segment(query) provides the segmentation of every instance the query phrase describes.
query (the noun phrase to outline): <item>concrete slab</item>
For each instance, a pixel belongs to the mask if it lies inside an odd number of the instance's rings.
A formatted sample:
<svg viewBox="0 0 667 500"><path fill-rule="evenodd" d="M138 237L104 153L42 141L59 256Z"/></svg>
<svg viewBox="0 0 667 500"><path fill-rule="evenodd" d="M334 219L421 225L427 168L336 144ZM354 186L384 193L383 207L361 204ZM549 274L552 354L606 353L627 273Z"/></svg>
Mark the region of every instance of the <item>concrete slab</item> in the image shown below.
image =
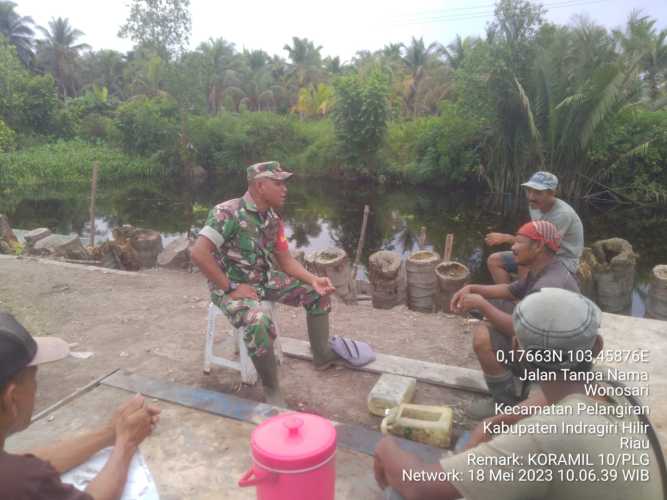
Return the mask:
<svg viewBox="0 0 667 500"><path fill-rule="evenodd" d="M633 362L631 358L621 362L605 361L606 365L622 368L629 371L645 371L648 376L648 383L640 384L648 387L648 397L642 402L649 406L650 410L649 418L660 439L663 450L667 455L667 362L667 321L658 320L603 313L601 327L605 350L615 356L618 352L622 357L631 351L647 350L648 360L644 362Z"/></svg>
<svg viewBox="0 0 667 500"><path fill-rule="evenodd" d="M141 450L157 484L162 500L193 499L210 500L224 498L228 500L250 500L256 498L255 488L238 488L237 481L251 465L250 450L250 436L253 425L168 403L155 403L162 408L161 421L153 435L142 444ZM53 419L45 418L33 424L27 431L11 437L6 444L9 452L25 451L103 423L120 403L130 396L128 392L106 386L99 386L52 413ZM374 482L371 457L339 448L337 455L336 498L340 500L381 500L382 494Z"/></svg>

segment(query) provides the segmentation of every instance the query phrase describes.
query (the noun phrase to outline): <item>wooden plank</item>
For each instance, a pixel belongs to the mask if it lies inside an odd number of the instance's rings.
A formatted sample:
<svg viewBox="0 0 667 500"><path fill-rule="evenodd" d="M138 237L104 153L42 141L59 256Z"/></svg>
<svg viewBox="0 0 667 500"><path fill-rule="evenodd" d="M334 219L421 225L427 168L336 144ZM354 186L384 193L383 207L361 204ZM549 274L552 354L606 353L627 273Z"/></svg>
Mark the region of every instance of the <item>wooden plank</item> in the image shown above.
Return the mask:
<svg viewBox="0 0 667 500"><path fill-rule="evenodd" d="M415 378L420 381L436 385L486 394L489 393L483 375L481 371L417 360L384 354L376 353L376 361L357 369L374 373L390 373ZM282 336L281 341L284 354L301 359L312 360L312 356L308 342Z"/></svg>
<svg viewBox="0 0 667 500"><path fill-rule="evenodd" d="M153 379L124 371L119 371L103 380L102 384L136 393L140 393L147 397L155 398L210 413L257 425L268 418L290 410L248 400L224 393ZM383 434L358 425L346 424L332 421L337 431L337 446L372 455ZM418 456L429 463L434 463L451 452L401 438L396 438L402 448Z"/></svg>
<svg viewBox="0 0 667 500"><path fill-rule="evenodd" d="M46 264L63 267L82 270L95 271L105 274L112 274L128 276L147 276L147 273L126 271L104 268L106 267L95 266L83 264L77 264L65 262L48 258L41 258L33 256L29 257L9 255L4 255L0 254L0 260L8 260L12 259L14 260L35 262L41 264Z"/></svg>

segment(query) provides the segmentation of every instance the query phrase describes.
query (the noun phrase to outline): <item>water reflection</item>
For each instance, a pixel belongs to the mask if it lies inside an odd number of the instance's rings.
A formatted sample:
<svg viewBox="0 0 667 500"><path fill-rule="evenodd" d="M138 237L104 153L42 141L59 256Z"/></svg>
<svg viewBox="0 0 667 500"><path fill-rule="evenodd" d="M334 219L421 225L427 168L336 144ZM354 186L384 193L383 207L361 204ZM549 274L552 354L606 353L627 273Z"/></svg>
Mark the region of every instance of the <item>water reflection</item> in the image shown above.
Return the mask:
<svg viewBox="0 0 667 500"><path fill-rule="evenodd" d="M483 237L490 230L512 232L529 218L525 207L509 217L487 209L489 197L469 193L401 187L381 187L359 184L345 184L293 178L289 184L288 202L283 210L287 237L292 247L308 251L334 245L343 248L350 256L354 256L362 222L363 208L366 203L371 207L362 262L366 262L370 253L387 248L405 256L421 247L430 248L442 255L446 234L455 234L453 258L471 267L475 282L487 281L485 261L489 251L483 244ZM97 195L96 243L111 238L112 227L127 224L158 230L163 234L164 244L203 225L210 207L216 203L242 194L246 188L243 179L239 177L208 182L193 192L179 185L143 180L114 185L100 184ZM69 184L65 186L42 186L24 187L0 199L0 212L7 213L14 227L26 229L44 226L61 233L74 232L89 238L89 185ZM587 242L618 235L630 241L640 257L638 265L638 284L633 301L633 314L642 316L648 272L655 264L667 262L667 247L659 243L667 239L667 219L663 214L640 209L623 210L617 209L602 213L582 206L579 210L584 222ZM426 241L420 241L423 227Z"/></svg>

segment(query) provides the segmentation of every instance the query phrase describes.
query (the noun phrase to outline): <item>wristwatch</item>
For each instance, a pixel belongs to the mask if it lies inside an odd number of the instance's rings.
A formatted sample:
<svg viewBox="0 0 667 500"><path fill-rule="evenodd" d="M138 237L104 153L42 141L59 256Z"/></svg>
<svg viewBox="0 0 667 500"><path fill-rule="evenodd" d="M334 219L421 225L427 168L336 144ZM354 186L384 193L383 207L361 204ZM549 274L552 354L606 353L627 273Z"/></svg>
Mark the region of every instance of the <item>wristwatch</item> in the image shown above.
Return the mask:
<svg viewBox="0 0 667 500"><path fill-rule="evenodd" d="M239 283L234 282L230 280L229 279L229 284L226 290L225 289L225 293L229 294L236 290L239 286Z"/></svg>

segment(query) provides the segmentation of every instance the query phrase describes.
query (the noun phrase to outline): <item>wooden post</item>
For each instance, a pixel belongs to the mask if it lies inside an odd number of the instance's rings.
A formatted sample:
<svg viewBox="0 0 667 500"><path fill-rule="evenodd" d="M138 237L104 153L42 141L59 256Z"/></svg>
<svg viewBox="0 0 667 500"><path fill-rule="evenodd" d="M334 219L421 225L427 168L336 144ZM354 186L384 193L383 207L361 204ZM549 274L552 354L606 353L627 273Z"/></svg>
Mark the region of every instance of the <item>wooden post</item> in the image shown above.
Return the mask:
<svg viewBox="0 0 667 500"><path fill-rule="evenodd" d="M93 247L95 246L95 209L96 197L97 181L99 165L99 162L95 161L93 167L91 186L90 215L90 246Z"/></svg>
<svg viewBox="0 0 667 500"><path fill-rule="evenodd" d="M446 239L445 246L443 253L443 261L448 262L451 260L451 257L453 249L454 234L450 233L446 235Z"/></svg>
<svg viewBox="0 0 667 500"><path fill-rule="evenodd" d="M361 257L361 254L364 244L367 226L368 218L370 212L370 208L368 205L364 205L364 208L362 224L360 236L357 247L354 262L352 267L351 276L351 283L354 296L356 300L356 278L358 265Z"/></svg>

